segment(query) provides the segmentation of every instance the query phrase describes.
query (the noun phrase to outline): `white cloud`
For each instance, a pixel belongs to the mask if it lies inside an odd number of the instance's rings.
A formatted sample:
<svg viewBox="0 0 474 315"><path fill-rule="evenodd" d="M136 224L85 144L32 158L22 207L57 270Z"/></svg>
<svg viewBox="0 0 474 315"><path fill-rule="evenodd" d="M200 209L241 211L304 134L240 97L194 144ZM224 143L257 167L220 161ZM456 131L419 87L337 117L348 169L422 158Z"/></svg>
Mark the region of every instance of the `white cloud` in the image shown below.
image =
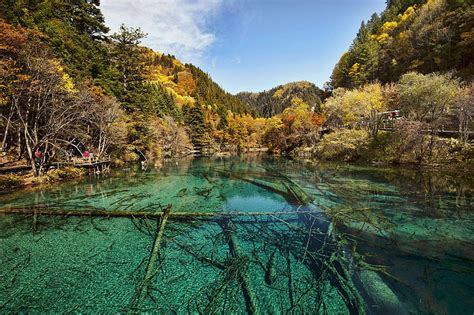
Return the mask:
<svg viewBox="0 0 474 315"><path fill-rule="evenodd" d="M207 28L209 21L219 10L222 6L222 0L126 0L101 0L101 9L105 17L107 25L114 31L124 22L127 26L139 27L149 35L143 40L143 44L161 52L173 54L184 61L198 63L206 49L216 41L215 35Z"/></svg>
<svg viewBox="0 0 474 315"><path fill-rule="evenodd" d="M241 64L241 58L239 57L234 57L233 59L232 57L232 62L237 64Z"/></svg>

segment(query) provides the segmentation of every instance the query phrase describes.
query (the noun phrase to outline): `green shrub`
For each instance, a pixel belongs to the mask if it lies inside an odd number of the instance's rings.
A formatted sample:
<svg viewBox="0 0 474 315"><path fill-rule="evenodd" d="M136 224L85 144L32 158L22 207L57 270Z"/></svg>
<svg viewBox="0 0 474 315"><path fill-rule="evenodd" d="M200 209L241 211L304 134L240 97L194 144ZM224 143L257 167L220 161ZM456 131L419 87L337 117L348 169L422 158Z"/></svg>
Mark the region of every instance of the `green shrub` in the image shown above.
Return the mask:
<svg viewBox="0 0 474 315"><path fill-rule="evenodd" d="M431 136L424 131L430 127L426 124L421 122L404 119L402 119L395 124L396 130L391 133L389 142L385 147L385 161L396 164L422 164L429 160L431 156L431 149L432 145Z"/></svg>
<svg viewBox="0 0 474 315"><path fill-rule="evenodd" d="M437 163L447 163L466 162L473 159L473 150L471 145L464 143L458 139L452 138L436 138L434 145L432 162Z"/></svg>
<svg viewBox="0 0 474 315"><path fill-rule="evenodd" d="M21 177L16 175L3 175L5 176L0 176L0 191L6 191L17 188L23 185L23 181Z"/></svg>
<svg viewBox="0 0 474 315"><path fill-rule="evenodd" d="M66 168L55 169L48 171L48 172L45 176L47 182L55 182L65 180L73 179L82 177L85 173L85 170L73 167L64 167Z"/></svg>

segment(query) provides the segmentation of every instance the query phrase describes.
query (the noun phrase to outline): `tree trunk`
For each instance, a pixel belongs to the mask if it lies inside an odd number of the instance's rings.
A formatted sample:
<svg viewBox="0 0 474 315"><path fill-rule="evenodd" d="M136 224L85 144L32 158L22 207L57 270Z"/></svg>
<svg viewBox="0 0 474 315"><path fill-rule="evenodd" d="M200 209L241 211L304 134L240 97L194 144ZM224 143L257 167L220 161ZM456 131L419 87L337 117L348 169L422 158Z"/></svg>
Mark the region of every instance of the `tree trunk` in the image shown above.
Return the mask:
<svg viewBox="0 0 474 315"><path fill-rule="evenodd" d="M0 214L9 214L28 215L32 214L49 216L84 217L117 217L140 218L160 218L163 216L163 212L151 210L147 211L110 210L82 210L84 209L70 210L59 209L44 207L35 206L31 207L11 207L0 208ZM207 219L212 220L225 218L248 217L265 217L292 216L304 214L310 214L314 212L310 211L304 211L256 212L201 212L195 211L193 212L180 211L169 213L169 217L175 220L181 220L185 221L190 220L205 220Z"/></svg>
<svg viewBox="0 0 474 315"><path fill-rule="evenodd" d="M254 287L252 283L251 278L248 273L246 267L238 269L238 275L245 300L247 311L250 314L261 314L262 312L259 301L258 302L257 292ZM235 235L236 230L235 226L231 220L223 220L220 224L222 230L226 238L229 248L230 256L239 259L245 259L245 256L242 254Z"/></svg>
<svg viewBox="0 0 474 315"><path fill-rule="evenodd" d="M0 148L0 152L2 152L5 150L7 138L8 136L8 132L10 127L11 121L11 119L13 115L13 110L11 110L8 117L7 121L3 138L2 143Z"/></svg>
<svg viewBox="0 0 474 315"><path fill-rule="evenodd" d="M46 155L48 151L48 143L46 143L43 155L41 159L40 160L41 162L38 169L38 174L39 176L43 175L44 166L46 165L47 161L47 157Z"/></svg>
<svg viewBox="0 0 474 315"><path fill-rule="evenodd" d="M141 285L137 300L135 302L134 309L139 312L149 293L151 285L152 280L156 274L156 264L158 260L158 256L161 248L161 240L163 236L165 226L169 216L171 212L171 205L167 205L169 206L163 210L163 214L160 218L157 225L157 229L152 250L150 254L148 263L146 269L145 275Z"/></svg>
<svg viewBox="0 0 474 315"><path fill-rule="evenodd" d="M24 152L24 146L21 140L21 133L22 133L20 128L18 128L17 133L18 152L18 156L17 157L18 161L21 160L22 157Z"/></svg>
<svg viewBox="0 0 474 315"><path fill-rule="evenodd" d="M374 110L372 110L370 116L371 126L371 130L370 130L372 138L374 139L376 138L378 133L378 129L379 121L377 117L377 112Z"/></svg>
<svg viewBox="0 0 474 315"><path fill-rule="evenodd" d="M468 139L468 123L469 121L467 116L461 107L461 111L459 115L459 136L460 140L464 143L466 143Z"/></svg>
<svg viewBox="0 0 474 315"><path fill-rule="evenodd" d="M27 150L28 158L30 162L34 176L39 176L37 167L36 166L34 154L29 142L27 132L27 126L25 126L24 129L25 145Z"/></svg>

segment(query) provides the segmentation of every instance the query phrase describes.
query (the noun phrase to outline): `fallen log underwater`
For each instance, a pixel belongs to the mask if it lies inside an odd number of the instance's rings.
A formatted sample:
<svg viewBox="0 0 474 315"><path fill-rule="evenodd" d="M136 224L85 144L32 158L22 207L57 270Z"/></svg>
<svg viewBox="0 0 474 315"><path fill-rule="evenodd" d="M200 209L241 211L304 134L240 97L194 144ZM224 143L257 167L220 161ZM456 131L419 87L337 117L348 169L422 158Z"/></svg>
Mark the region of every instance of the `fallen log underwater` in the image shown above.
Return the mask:
<svg viewBox="0 0 474 315"><path fill-rule="evenodd" d="M376 272L369 270L359 270L355 276L362 284L362 289L369 298L370 302L366 303L351 279L354 275L350 272L350 268L344 256L344 250L340 247L341 257L333 256L337 253L332 251L331 258L321 266L317 260L314 260L314 267L326 269L333 285L339 288L339 292L344 299L350 313L353 314L364 314L369 308L402 314L404 313L402 305L395 294L380 277ZM330 213L330 209L314 202L314 198L307 193L301 186L289 177L279 172L269 169L264 169L275 181L264 180L256 178L245 173L228 172L220 171L223 175L251 183L280 195L289 203L298 208L312 205L316 206L322 211L317 213ZM319 228L327 224L326 238L324 243L337 244L339 239L333 234L334 224L334 218L324 218L324 215L318 218L311 215L317 212L304 213L300 213L301 222L309 229L307 246L317 248L321 246L320 242L311 235L311 231L315 219L320 219ZM339 209L340 212L345 209ZM365 282L361 279L364 278Z"/></svg>
<svg viewBox="0 0 474 315"><path fill-rule="evenodd" d="M313 254L311 258L315 262L306 264L316 273L323 269L332 285L336 287L343 298L349 311L354 314L363 314L368 306L358 291L353 282L351 269L344 256L342 247L332 245L339 243L332 231L332 222L325 218L320 206L315 210L298 210L302 208L307 209L309 205L314 204L312 198L299 185L289 178L274 174L275 181L259 179L251 176L229 172L226 176L245 181L278 194L283 197L294 207L292 211L260 212L247 212L237 211L233 212L187 211L141 211L96 209L92 210L78 209L62 209L55 207L34 206L30 207L12 207L0 208L0 214L9 215L32 215L36 218L41 216L88 217L114 217L156 219L157 227L151 252L149 256L145 274L132 305L132 310L141 311L150 291L151 284L157 273L156 265L161 246L161 241L166 220L184 221L189 220L219 220L224 234L227 236L227 243L231 257L238 260L245 258L245 253L239 248L234 223L230 219L241 217L262 217L297 216L303 225L301 231L308 230L302 262L304 262L307 251L317 253L320 249L321 245L319 240L314 238L312 232L314 221L313 215L317 215L321 221L317 225L327 237L322 246L322 250L327 252L330 258L320 262L320 258ZM255 289L247 272L244 268L238 271L238 275L245 298L248 313L260 313L263 307L255 294ZM388 298L380 297L380 288L384 280L375 277L376 273L366 270L364 280L371 283L364 288L367 294L380 305L387 304ZM400 309L400 301L394 300L392 309ZM396 297L388 287L384 287L385 291ZM341 255L337 255L333 252L342 250ZM288 223L281 219L282 223Z"/></svg>
<svg viewBox="0 0 474 315"><path fill-rule="evenodd" d="M135 211L113 210L68 210L52 208L32 207L13 207L11 208L0 208L0 214L35 215L53 216L102 217L117 217L140 218L160 218L164 216L164 213L159 211ZM251 216L272 216L310 214L319 214L315 211L280 211L272 212L268 211L260 212L230 212L232 211L224 212L198 212L174 211L168 215L170 219L203 219L226 218Z"/></svg>
<svg viewBox="0 0 474 315"><path fill-rule="evenodd" d="M250 278L245 267L243 270L239 269L238 271L238 275L240 279L242 290L246 303L247 312L250 314L261 314L262 312L257 298L256 291L253 286ZM237 240L235 236L235 227L231 220L226 220L220 223L223 232L226 236L227 241L231 257L238 259L244 259L245 256L242 254Z"/></svg>
<svg viewBox="0 0 474 315"><path fill-rule="evenodd" d="M149 293L151 284L153 279L157 272L156 269L156 264L158 260L158 256L161 248L161 242L163 235L165 226L168 219L171 213L171 205L168 205L166 209L164 209L161 218L157 222L157 229L151 253L150 254L144 278L140 286L137 298L134 302L133 309L140 311Z"/></svg>

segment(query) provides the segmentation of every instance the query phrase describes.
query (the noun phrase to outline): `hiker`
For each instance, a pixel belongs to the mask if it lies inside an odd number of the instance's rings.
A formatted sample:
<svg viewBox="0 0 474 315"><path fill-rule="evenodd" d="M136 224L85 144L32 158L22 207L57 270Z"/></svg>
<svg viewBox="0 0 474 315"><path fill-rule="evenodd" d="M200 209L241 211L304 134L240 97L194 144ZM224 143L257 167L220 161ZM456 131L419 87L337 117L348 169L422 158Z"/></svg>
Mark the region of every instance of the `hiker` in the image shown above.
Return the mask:
<svg viewBox="0 0 474 315"><path fill-rule="evenodd" d="M43 154L39 149L35 149L37 150L34 152L35 159L35 163L38 165L40 165L42 161L43 155Z"/></svg>

